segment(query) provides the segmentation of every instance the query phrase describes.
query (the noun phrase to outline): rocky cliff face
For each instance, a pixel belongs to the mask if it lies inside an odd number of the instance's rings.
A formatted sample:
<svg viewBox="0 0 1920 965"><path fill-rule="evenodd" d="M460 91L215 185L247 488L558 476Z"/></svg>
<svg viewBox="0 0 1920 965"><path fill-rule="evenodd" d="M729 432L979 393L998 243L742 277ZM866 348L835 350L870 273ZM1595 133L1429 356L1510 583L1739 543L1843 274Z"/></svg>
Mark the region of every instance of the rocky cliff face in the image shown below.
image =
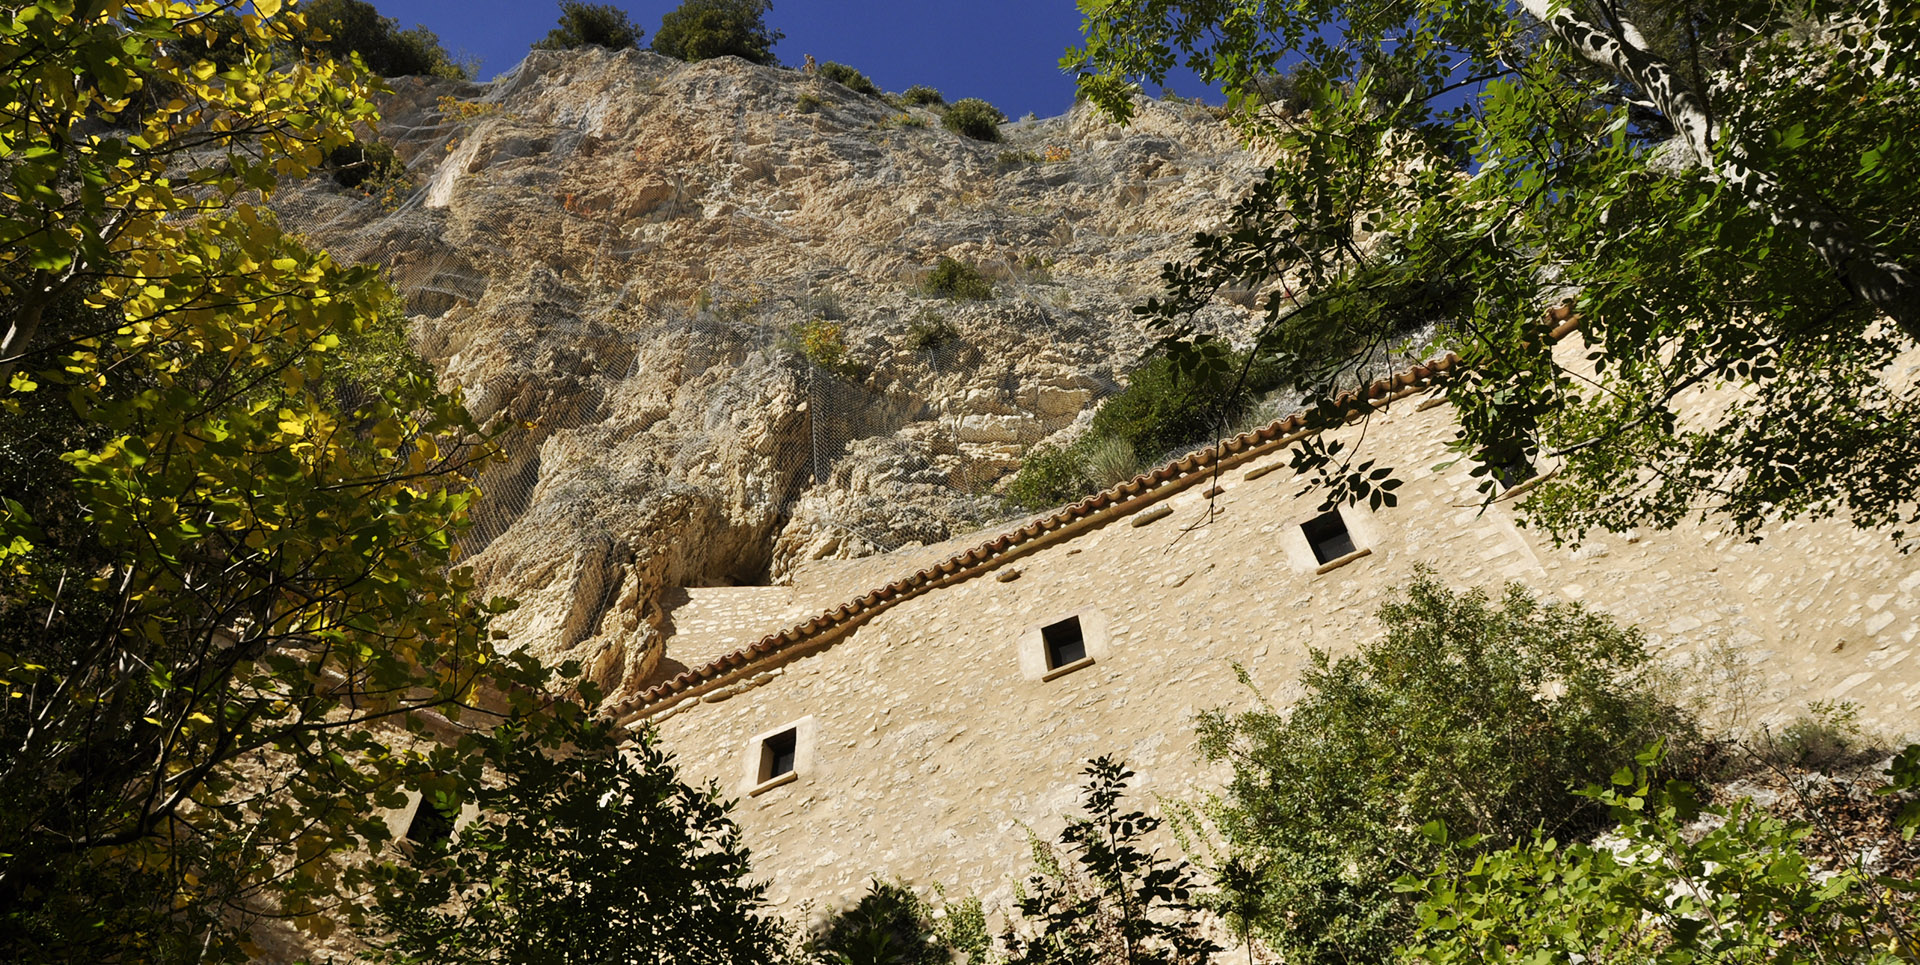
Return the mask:
<svg viewBox="0 0 1920 965"><path fill-rule="evenodd" d="M899 107L815 77L727 58L696 64L595 49L536 53L492 85L398 79L381 133L408 163L407 182L353 192L317 178L279 200L287 221L344 257L383 263L405 295L418 348L481 416L515 419L506 461L481 480L488 502L466 549L487 589L522 601L499 626L549 660L579 659L613 693L640 686L662 656L659 597L670 587L777 581L799 560L855 556L943 538L1002 514L992 489L1036 442L1070 433L1151 344L1128 313L1195 230L1217 223L1260 166L1200 105L1153 102L1124 130L1080 107L1061 117L1003 125L1003 144L975 142L943 130L933 110ZM995 298L959 302L922 293L923 278L942 254L977 265L995 281ZM1235 327L1240 318L1224 306L1208 324Z"/></svg>

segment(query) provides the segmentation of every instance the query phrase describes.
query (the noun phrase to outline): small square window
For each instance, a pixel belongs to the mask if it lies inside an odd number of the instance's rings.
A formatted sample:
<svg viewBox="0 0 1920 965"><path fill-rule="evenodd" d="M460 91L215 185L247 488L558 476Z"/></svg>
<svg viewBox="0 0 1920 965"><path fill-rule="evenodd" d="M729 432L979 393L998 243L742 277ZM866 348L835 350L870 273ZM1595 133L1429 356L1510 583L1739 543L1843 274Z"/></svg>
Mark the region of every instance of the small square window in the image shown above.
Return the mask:
<svg viewBox="0 0 1920 965"><path fill-rule="evenodd" d="M1085 659L1087 655L1086 642L1078 615L1045 626L1042 631L1048 670L1056 670Z"/></svg>
<svg viewBox="0 0 1920 965"><path fill-rule="evenodd" d="M796 772L798 749L798 728L790 728L762 740L759 773L759 781L764 782Z"/></svg>
<svg viewBox="0 0 1920 965"><path fill-rule="evenodd" d="M1311 547L1317 562L1324 564L1356 552L1357 547L1339 511L1335 509L1303 524L1301 528Z"/></svg>
<svg viewBox="0 0 1920 965"><path fill-rule="evenodd" d="M423 794L417 804L404 836L406 840L417 848L437 849L450 840L455 829L454 821L435 805L431 795Z"/></svg>

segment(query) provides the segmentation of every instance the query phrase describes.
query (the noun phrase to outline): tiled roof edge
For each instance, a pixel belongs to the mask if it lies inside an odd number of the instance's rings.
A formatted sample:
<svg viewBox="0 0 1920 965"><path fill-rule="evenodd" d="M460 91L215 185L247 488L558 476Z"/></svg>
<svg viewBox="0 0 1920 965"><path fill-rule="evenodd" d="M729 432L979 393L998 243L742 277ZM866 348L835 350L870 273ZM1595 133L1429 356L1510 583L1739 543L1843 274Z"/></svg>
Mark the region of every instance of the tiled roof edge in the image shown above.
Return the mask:
<svg viewBox="0 0 1920 965"><path fill-rule="evenodd" d="M825 645L839 633L898 602L967 579L1036 545L1077 533L1093 524L1128 514L1181 490L1211 473L1267 453L1324 430L1308 428L1307 409L1188 454L1155 469L1024 524L908 576L872 590L817 615L613 703L606 712L624 725L735 681L774 661ZM1336 405L1355 412L1382 408L1390 401L1429 387L1437 374L1453 370L1463 360L1451 353L1336 397ZM1550 309L1544 320L1556 323L1547 336L1555 342L1576 330L1581 322L1568 303Z"/></svg>

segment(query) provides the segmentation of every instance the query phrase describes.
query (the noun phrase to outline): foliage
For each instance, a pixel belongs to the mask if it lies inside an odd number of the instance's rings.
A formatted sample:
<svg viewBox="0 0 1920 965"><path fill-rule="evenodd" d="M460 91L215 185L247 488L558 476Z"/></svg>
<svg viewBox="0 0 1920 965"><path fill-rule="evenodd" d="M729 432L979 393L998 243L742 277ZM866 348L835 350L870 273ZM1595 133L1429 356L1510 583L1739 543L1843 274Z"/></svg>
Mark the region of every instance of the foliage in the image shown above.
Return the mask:
<svg viewBox="0 0 1920 965"><path fill-rule="evenodd" d="M578 0L561 0L559 22L544 38L533 45L534 49L562 50L588 46L598 46L612 51L637 47L645 31L633 23L625 11L609 4L589 3Z"/></svg>
<svg viewBox="0 0 1920 965"><path fill-rule="evenodd" d="M912 85L900 94L901 101L908 105L933 107L945 105L944 98L937 89L923 85Z"/></svg>
<svg viewBox="0 0 1920 965"><path fill-rule="evenodd" d="M1173 339L1189 337L1187 318L1225 286L1267 290L1265 347L1309 396L1328 395L1353 379L1352 360L1397 340L1401 320L1435 284L1458 289L1432 340L1467 361L1444 381L1460 422L1454 450L1480 465L1488 498L1499 490L1490 468L1517 460L1559 462L1560 474L1533 490L1523 509L1528 520L1565 539L1594 528L1667 527L1693 515L1716 515L1743 534L1781 517L1836 515L1901 536L1918 520L1920 379L1891 363L1920 336L1920 143L1894 134L1920 125L1920 101L1911 96L1920 65L1920 13L1910 4L1810 0L1798 3L1517 0L1343 0L1083 3L1087 44L1062 62L1081 74L1080 91L1121 120L1133 113L1132 83L1161 80L1181 62L1224 91L1247 135L1282 150L1221 229L1198 238L1191 260L1166 268L1166 293L1136 310ZM1585 362L1555 356L1539 322L1545 308L1568 297L1581 318ZM1356 474L1347 460L1312 458L1307 465L1343 498ZM1283 96L1309 111L1263 112L1277 74L1289 78ZM1336 302L1357 295L1387 295L1382 312L1347 314Z"/></svg>
<svg viewBox="0 0 1920 965"><path fill-rule="evenodd" d="M881 95L880 89L860 71L850 66L831 61L819 64L818 73L820 77L839 84L857 93L876 97Z"/></svg>
<svg viewBox="0 0 1920 965"><path fill-rule="evenodd" d="M1858 864L1824 870L1802 851L1812 827L1774 817L1744 801L1703 809L1692 786L1657 779L1658 746L1640 755L1638 767L1621 767L1605 788L1592 787L1582 793L1617 819L1616 842L1563 845L1544 832L1489 854L1472 837L1457 840L1437 821L1424 830L1444 850L1433 872L1404 878L1398 887L1418 898L1419 933L1398 958L1408 962L1630 961L1635 962L1902 962L1920 952L1911 878L1898 874L1871 874ZM1713 818L1703 835L1687 826L1703 815Z"/></svg>
<svg viewBox="0 0 1920 965"><path fill-rule="evenodd" d="M1078 444L1063 448L1044 442L1028 451L1022 458L1019 470L1007 484L1003 497L1011 507L1025 511L1038 511L1057 506L1093 491L1095 487L1089 478L1083 450Z"/></svg>
<svg viewBox="0 0 1920 965"><path fill-rule="evenodd" d="M776 63L770 48L784 36L780 31L767 29L764 18L771 7L770 0L683 0L680 6L665 14L652 42L652 50L656 53L690 62L731 55L759 64L770 65Z"/></svg>
<svg viewBox="0 0 1920 965"><path fill-rule="evenodd" d="M468 80L466 70L454 62L441 45L436 35L422 24L402 31L396 20L381 16L373 5L362 0L307 0L299 8L309 26L325 33L326 39L311 42L313 49L327 58L344 61L358 54L369 70L383 77L425 75Z"/></svg>
<svg viewBox="0 0 1920 965"><path fill-rule="evenodd" d="M1082 448L1082 458L1087 481L1096 490L1110 487L1134 478L1141 470L1140 460L1134 447L1125 439L1115 436L1095 436Z"/></svg>
<svg viewBox="0 0 1920 965"><path fill-rule="evenodd" d="M958 329L944 316L930 311L923 311L913 319L907 330L904 342L905 347L914 351L930 351L960 338Z"/></svg>
<svg viewBox="0 0 1920 965"><path fill-rule="evenodd" d="M990 142L997 142L1002 139L997 125L1006 120L1005 115L986 101L975 98L965 98L948 106L942 114L942 124L947 130L975 140Z"/></svg>
<svg viewBox="0 0 1920 965"><path fill-rule="evenodd" d="M994 284L973 263L958 260L942 254L922 285L923 291L928 294L951 299L974 300L986 300L994 298Z"/></svg>
<svg viewBox="0 0 1920 965"><path fill-rule="evenodd" d="M1141 840L1159 828L1160 819L1138 811L1122 812L1119 803L1132 772L1110 756L1089 761L1082 797L1087 817L1070 819L1055 847L1035 840L1038 871L1015 898L1020 925L1011 921L1003 939L1010 965L1201 965L1220 950L1201 930L1191 902L1194 886L1192 869L1183 861L1169 861L1142 847Z"/></svg>
<svg viewBox="0 0 1920 965"><path fill-rule="evenodd" d="M770 961L782 942L781 928L765 912L764 885L748 881L749 859L717 788L687 786L650 731L630 741L611 724L571 707L563 726L536 731L509 723L494 730L484 755L497 780L482 783L471 793L481 815L438 850L378 869L383 891L376 914L380 960L399 963L561 962L656 963L724 963Z"/></svg>
<svg viewBox="0 0 1920 965"><path fill-rule="evenodd" d="M327 153L326 165L336 183L343 187L354 188L371 179L404 175L405 169L391 145L377 141L361 141L340 146Z"/></svg>
<svg viewBox="0 0 1920 965"><path fill-rule="evenodd" d="M1416 829L1436 821L1491 848L1505 847L1533 833L1579 836L1599 828L1605 809L1569 790L1606 777L1646 743L1667 734L1688 749L1695 743L1691 721L1652 688L1642 635L1574 605L1542 605L1516 585L1495 605L1479 590L1457 594L1423 571L1378 613L1387 635L1336 661L1316 650L1303 681L1307 692L1291 709L1202 714L1199 743L1206 759L1231 763L1234 779L1208 811L1227 839L1232 862L1249 871L1242 891L1225 896L1290 963L1376 961L1410 933L1413 918L1391 885L1401 874L1426 868L1435 847Z"/></svg>
<svg viewBox="0 0 1920 965"><path fill-rule="evenodd" d="M1211 357L1210 364L1179 366L1173 357L1159 356L1129 374L1127 388L1106 401L1095 414L1091 434L1121 439L1148 459L1180 446L1215 437L1259 392L1274 387L1273 369L1213 341L1197 348Z"/></svg>
<svg viewBox="0 0 1920 965"><path fill-rule="evenodd" d="M946 945L926 903L903 883L874 880L855 905L835 912L810 935L805 948L809 959L830 965L950 965L953 951Z"/></svg>
<svg viewBox="0 0 1920 965"><path fill-rule="evenodd" d="M0 82L10 103L32 106L0 118L11 185L0 199L0 299L9 325L0 352L0 449L7 457L0 549L0 960L238 961L257 918L270 915L322 934L344 918L339 898L364 886L362 868L333 859L388 838L376 814L425 763L391 744L432 718L447 726L486 689L505 711L534 712L543 670L492 653L486 621L507 604L476 599L471 574L452 565L484 433L406 350L394 297L371 268L343 266L286 234L257 202L283 177L305 177L374 118L367 78L351 65L282 56L308 34L301 18L275 3L84 5L45 0L0 13ZM222 63L181 55L203 46L230 48Z"/></svg>
<svg viewBox="0 0 1920 965"><path fill-rule="evenodd" d="M1866 734L1859 722L1860 705L1852 702L1813 701L1806 713L1792 720L1775 735L1767 734L1757 741L1754 749L1763 764L1771 767L1796 771L1828 771L1882 760L1888 749L1884 744Z"/></svg>
<svg viewBox="0 0 1920 965"><path fill-rule="evenodd" d="M823 103L819 97L809 92L803 92L796 97L795 104L795 112L802 114L815 113L819 111Z"/></svg>
<svg viewBox="0 0 1920 965"><path fill-rule="evenodd" d="M800 354L812 364L839 377L857 381L865 376L865 368L850 357L844 338L844 327L821 316L795 326L793 333Z"/></svg>

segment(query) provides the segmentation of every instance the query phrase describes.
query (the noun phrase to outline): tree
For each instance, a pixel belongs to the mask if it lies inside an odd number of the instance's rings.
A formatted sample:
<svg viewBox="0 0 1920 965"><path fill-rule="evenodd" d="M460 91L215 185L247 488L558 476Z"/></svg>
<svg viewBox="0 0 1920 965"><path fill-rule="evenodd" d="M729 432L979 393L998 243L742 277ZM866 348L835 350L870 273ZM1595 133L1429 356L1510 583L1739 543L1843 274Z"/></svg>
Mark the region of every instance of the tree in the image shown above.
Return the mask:
<svg viewBox="0 0 1920 965"><path fill-rule="evenodd" d="M561 0L559 25L552 29L544 39L534 44L534 49L567 49L595 45L611 50L635 48L645 32L632 23L626 11L607 4L584 3L579 0Z"/></svg>
<svg viewBox="0 0 1920 965"><path fill-rule="evenodd" d="M805 944L806 959L826 965L952 965L956 949L949 944L925 903L909 888L902 883L873 880L867 892L853 905L835 912L809 935Z"/></svg>
<svg viewBox="0 0 1920 965"><path fill-rule="evenodd" d="M1425 572L1378 614L1387 634L1338 662L1317 651L1303 681L1308 692L1286 712L1267 706L1241 713L1207 712L1200 721L1202 755L1234 769L1225 794L1206 808L1226 838L1229 858L1218 877L1228 888L1219 904L1295 963L1379 961L1413 930L1409 904L1393 892L1397 877L1426 871L1436 851L1418 829L1434 821L1496 849L1523 840L1534 831L1577 838L1600 828L1606 810L1572 790L1605 779L1648 742L1667 737L1690 755L1696 748L1691 721L1651 689L1642 635L1574 605L1541 605L1515 585L1495 607L1482 592L1453 593Z"/></svg>
<svg viewBox="0 0 1920 965"><path fill-rule="evenodd" d="M324 40L306 41L317 51L332 59L347 61L357 54L369 70L383 77L426 75L453 78L467 78L469 71L451 59L434 33L421 24L403 31L396 20L381 16L373 5L363 0L309 0L300 7L308 25L327 35Z"/></svg>
<svg viewBox="0 0 1920 965"><path fill-rule="evenodd" d="M1088 762L1083 799L1087 817L1070 819L1056 848L1036 839L1034 849L1038 871L1016 895L1016 907L1024 928L1010 918L1003 940L1010 965L1205 965L1220 948L1201 930L1192 902L1195 886L1192 868L1183 861L1169 861L1142 847L1142 839L1159 828L1160 819L1138 811L1120 811L1120 801L1132 772L1114 758L1102 757Z"/></svg>
<svg viewBox="0 0 1920 965"><path fill-rule="evenodd" d="M771 8L770 0L684 0L680 6L665 14L652 43L653 52L691 62L731 55L762 65L776 64L771 47L785 35L766 26L764 18Z"/></svg>
<svg viewBox="0 0 1920 965"><path fill-rule="evenodd" d="M440 849L379 871L389 885L377 908L384 961L413 963L737 963L776 961L783 937L778 921L765 914L764 885L748 881L749 858L716 787L687 786L650 732L624 742L612 724L577 712L566 715L566 726L533 732L515 723L496 728L486 756L499 777L473 793L480 815Z"/></svg>
<svg viewBox="0 0 1920 965"><path fill-rule="evenodd" d="M380 844L388 835L377 809L400 803L399 786L435 768L477 778L457 739L459 715L487 692L504 713L538 713L545 670L493 652L486 621L506 604L478 599L469 573L451 567L485 436L453 397L439 391L406 346L393 296L373 268L344 266L298 242L258 203L283 177L304 177L374 117L367 79L353 66L301 56L307 27L277 2L80 4L43 0L0 12L0 83L14 109L0 116L0 310L6 311L0 451L6 455L0 525L0 957L12 962L238 960L259 917L287 918L321 933L353 915L337 906L365 883L361 869L334 856ZM409 731L434 726L452 742L427 755L403 750ZM192 54L226 47L220 64Z"/></svg>
<svg viewBox="0 0 1920 965"><path fill-rule="evenodd" d="M1063 62L1082 73L1081 90L1117 118L1130 116L1132 79L1160 80L1179 61L1221 86L1248 134L1285 150L1220 231L1200 236L1191 261L1166 268L1167 293L1137 310L1184 345L1186 316L1227 284L1265 291L1263 347L1303 390L1328 395L1367 377L1379 351L1412 336L1467 363L1441 376L1461 424L1453 448L1476 463L1490 499L1507 467L1532 464L1561 471L1532 492L1523 513L1560 539L1715 514L1748 536L1771 518L1839 514L1907 540L1920 514L1910 496L1920 485L1920 380L1893 361L1920 339L1920 142L1899 133L1920 124L1920 106L1909 95L1920 53L1920 13L1911 4L1828 0L1573 0L1357 0L1087 3L1086 44ZM1566 298L1578 314L1588 364L1559 365L1541 315ZM1358 495L1349 458L1308 447L1299 452L1339 499ZM1262 102L1279 75L1310 110L1268 109ZM1347 414L1329 404L1314 421L1335 425Z"/></svg>

